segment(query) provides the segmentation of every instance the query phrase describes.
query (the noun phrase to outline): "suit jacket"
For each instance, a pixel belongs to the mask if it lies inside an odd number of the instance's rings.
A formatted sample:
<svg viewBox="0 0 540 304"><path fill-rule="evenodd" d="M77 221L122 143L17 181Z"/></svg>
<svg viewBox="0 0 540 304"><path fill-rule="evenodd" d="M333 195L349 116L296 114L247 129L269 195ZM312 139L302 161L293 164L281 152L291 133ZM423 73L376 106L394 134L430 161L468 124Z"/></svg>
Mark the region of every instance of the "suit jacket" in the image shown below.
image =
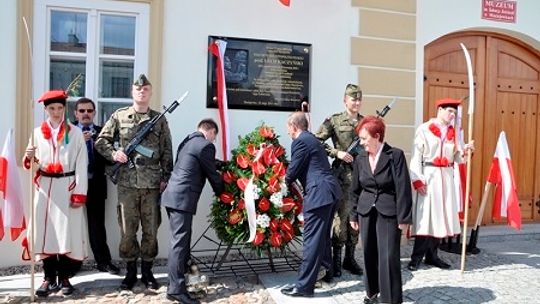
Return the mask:
<svg viewBox="0 0 540 304"><path fill-rule="evenodd" d="M317 208L335 203L342 195L337 179L333 176L324 147L320 141L311 133L307 131L303 131L299 135L292 143L291 148L291 161L287 169L285 180L288 185L298 179L304 188L304 203L303 210L307 211Z"/></svg>
<svg viewBox="0 0 540 304"><path fill-rule="evenodd" d="M107 182L105 172L105 167L108 165L112 165L95 149L95 145L93 145L93 158L94 158L92 170L93 174L92 178L89 179L88 188L88 195L95 198L103 199L107 199ZM94 124L93 127L95 131L92 138L94 144L98 136L101 131L102 127ZM74 121L73 124L78 126L78 121Z"/></svg>
<svg viewBox="0 0 540 304"><path fill-rule="evenodd" d="M380 156L373 173L370 166L368 153L364 150L356 157L353 166L353 174L351 190L353 195L351 196L353 208L350 215L351 221L356 221L358 214L365 216L370 212L371 208L375 207L378 212L386 216L396 216L399 224L412 223L412 216L411 212L412 202L412 198L411 183L405 157L403 151L384 143Z"/></svg>
<svg viewBox="0 0 540 304"><path fill-rule="evenodd" d="M179 146L177 154L177 159L167 186L161 197L161 205L170 208L195 214L197 209L197 204L207 178L208 179L216 195L222 194L224 187L221 175L216 171L215 148L214 144L207 140L201 132L195 132L187 136Z"/></svg>

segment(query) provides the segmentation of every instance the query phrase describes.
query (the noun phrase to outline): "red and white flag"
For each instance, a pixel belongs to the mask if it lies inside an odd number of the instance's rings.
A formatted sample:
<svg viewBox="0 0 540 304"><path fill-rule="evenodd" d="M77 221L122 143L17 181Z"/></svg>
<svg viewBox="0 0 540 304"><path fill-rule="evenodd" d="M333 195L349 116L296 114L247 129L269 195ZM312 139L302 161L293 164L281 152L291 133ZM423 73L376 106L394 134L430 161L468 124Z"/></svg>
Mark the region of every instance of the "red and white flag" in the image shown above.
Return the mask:
<svg viewBox="0 0 540 304"><path fill-rule="evenodd" d="M494 219L499 219L502 217L507 217L508 224L518 230L521 228L521 214L518 197L513 168L506 138L504 130L502 131L499 136L494 157L493 159L488 178L488 182L495 184L496 188L492 215Z"/></svg>
<svg viewBox="0 0 540 304"><path fill-rule="evenodd" d="M231 159L231 153L228 147L229 139L229 130L228 103L226 89L226 85L224 67L224 60L227 41L217 39L209 47L210 52L216 57L216 69L215 73L217 80L217 97L222 139L221 137L222 153L224 160L228 160Z"/></svg>
<svg viewBox="0 0 540 304"><path fill-rule="evenodd" d="M467 162L454 162L454 176L456 177L454 180L454 190L459 203L458 206L459 217L462 222L464 213L463 215L465 202L466 182L466 174ZM458 106L457 113L454 119L455 141L457 147L459 151L463 151L465 145L464 138L464 132L462 126L462 106Z"/></svg>
<svg viewBox="0 0 540 304"><path fill-rule="evenodd" d="M0 241L4 236L4 227L9 228L12 241L16 240L19 236L26 228L22 192L18 169L15 156L15 150L13 136L13 130L9 129L0 158L0 192L2 192L2 198L0 204Z"/></svg>

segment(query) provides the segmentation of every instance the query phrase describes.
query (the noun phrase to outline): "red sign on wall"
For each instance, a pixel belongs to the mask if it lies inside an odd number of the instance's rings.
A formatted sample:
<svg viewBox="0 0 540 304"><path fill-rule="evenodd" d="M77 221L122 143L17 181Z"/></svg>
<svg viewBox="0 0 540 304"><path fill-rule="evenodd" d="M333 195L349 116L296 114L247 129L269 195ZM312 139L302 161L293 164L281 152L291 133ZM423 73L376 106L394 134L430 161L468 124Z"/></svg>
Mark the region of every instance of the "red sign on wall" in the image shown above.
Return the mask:
<svg viewBox="0 0 540 304"><path fill-rule="evenodd" d="M491 0L482 0L482 19L492 20L496 21L512 23L516 23L517 1Z"/></svg>

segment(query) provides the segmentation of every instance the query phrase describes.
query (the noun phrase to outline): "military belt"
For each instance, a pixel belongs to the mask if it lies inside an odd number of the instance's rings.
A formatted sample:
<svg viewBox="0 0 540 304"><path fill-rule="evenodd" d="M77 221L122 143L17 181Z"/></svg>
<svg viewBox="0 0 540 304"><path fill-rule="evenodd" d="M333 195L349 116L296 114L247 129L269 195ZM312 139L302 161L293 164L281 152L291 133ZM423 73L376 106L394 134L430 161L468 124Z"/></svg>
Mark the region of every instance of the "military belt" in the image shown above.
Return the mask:
<svg viewBox="0 0 540 304"><path fill-rule="evenodd" d="M436 167L453 167L454 165L453 161L452 163L448 163L447 165L438 164L431 162L424 162L423 165L425 167L429 166Z"/></svg>
<svg viewBox="0 0 540 304"><path fill-rule="evenodd" d="M55 178L61 178L66 177L73 176L75 175L75 171L66 172L62 173L52 173L44 171L40 169L39 171L41 176Z"/></svg>
<svg viewBox="0 0 540 304"><path fill-rule="evenodd" d="M157 164L159 163L158 160L151 159L145 158L136 158L134 161L135 164L139 166L150 165Z"/></svg>

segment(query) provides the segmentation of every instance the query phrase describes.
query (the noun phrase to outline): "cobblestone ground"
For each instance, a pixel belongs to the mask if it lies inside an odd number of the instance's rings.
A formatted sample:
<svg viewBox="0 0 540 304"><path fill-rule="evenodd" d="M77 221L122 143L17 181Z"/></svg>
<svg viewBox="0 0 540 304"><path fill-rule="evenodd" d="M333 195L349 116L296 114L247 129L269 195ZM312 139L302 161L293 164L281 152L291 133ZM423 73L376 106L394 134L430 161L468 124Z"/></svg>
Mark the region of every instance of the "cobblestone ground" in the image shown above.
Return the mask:
<svg viewBox="0 0 540 304"><path fill-rule="evenodd" d="M63 296L60 292L50 295L46 298L36 298L36 303L78 303L82 304L109 303L121 304L126 303L174 303L166 299L166 286L162 286L157 290L153 291L145 288L143 284L139 282L131 291L122 291L115 287L104 287L96 288L93 282L76 284L76 290L71 296ZM222 278L214 281L203 291L193 295L198 298L204 303L213 303L220 304L233 303L237 304L248 303L275 303L261 284L257 284L256 276L237 278ZM29 303L31 299L27 296L0 296L0 303ZM164 279L159 279L160 283L165 283Z"/></svg>
<svg viewBox="0 0 540 304"><path fill-rule="evenodd" d="M441 252L440 256L452 265L451 270L441 270L423 264L418 271L412 272L406 269L411 250L411 244L402 247L402 272L404 287L404 303L540 303L538 292L540 288L540 239L536 238L528 240L493 243L493 247L501 246L509 249L502 254L500 250L483 250L479 255L467 256L466 272L462 275L460 271L460 256ZM156 291L147 290L140 282L132 291L120 291L116 287L122 277L114 277L114 283L103 287L95 282L83 282L76 285L77 291L67 298L60 293L44 299L38 299L38 303L64 302L72 303L171 303L165 298L166 290L165 286ZM255 275L236 278L221 278L212 280L207 288L196 296L204 303L305 303L298 299L274 300L268 291L281 286L263 286ZM353 276L345 271L343 277L330 284L325 284L317 290L315 300L322 300L326 303L337 303L350 304L363 303L364 287L361 277ZM0 294L0 303L29 303L29 297ZM4 286L8 277L0 277L0 286ZM166 280L163 275L158 280L165 285ZM282 274L272 274L279 278Z"/></svg>

